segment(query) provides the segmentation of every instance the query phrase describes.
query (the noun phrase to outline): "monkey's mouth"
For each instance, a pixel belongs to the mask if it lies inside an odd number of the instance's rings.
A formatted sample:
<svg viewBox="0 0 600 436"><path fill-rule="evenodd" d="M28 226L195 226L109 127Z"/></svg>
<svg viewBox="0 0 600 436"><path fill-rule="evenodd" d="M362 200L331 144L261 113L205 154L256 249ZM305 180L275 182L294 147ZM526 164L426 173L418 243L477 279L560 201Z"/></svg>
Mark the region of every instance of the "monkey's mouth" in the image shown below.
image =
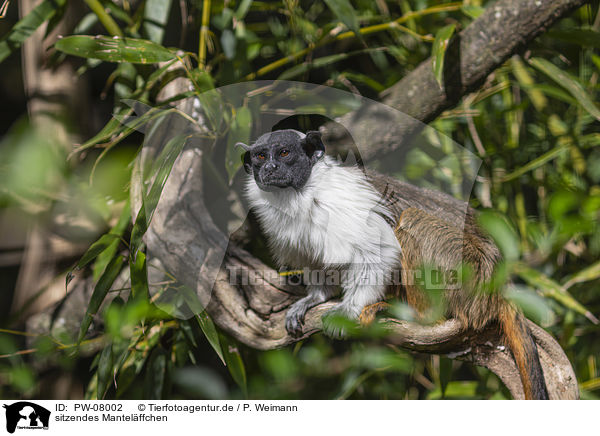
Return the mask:
<svg viewBox="0 0 600 436"><path fill-rule="evenodd" d="M268 179L263 179L259 181L257 179L257 184L260 189L267 191L272 191L278 189L286 188L290 186L290 181L284 178L270 178Z"/></svg>
<svg viewBox="0 0 600 436"><path fill-rule="evenodd" d="M272 182L270 181L266 183L257 183L258 186L261 190L270 192L281 189L289 188L291 184L284 182Z"/></svg>

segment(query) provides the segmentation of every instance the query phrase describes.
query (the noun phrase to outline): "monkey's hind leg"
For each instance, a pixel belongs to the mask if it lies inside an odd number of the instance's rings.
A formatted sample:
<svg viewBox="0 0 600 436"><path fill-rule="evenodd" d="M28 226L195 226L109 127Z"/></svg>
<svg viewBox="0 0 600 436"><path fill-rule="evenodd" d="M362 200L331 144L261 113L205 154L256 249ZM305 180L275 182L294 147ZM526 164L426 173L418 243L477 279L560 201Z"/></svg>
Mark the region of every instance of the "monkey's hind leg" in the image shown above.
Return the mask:
<svg viewBox="0 0 600 436"><path fill-rule="evenodd" d="M367 326L371 324L375 321L377 313L385 310L389 308L390 304L381 300L380 302L375 303L364 307L362 311L359 316L359 321L362 326Z"/></svg>

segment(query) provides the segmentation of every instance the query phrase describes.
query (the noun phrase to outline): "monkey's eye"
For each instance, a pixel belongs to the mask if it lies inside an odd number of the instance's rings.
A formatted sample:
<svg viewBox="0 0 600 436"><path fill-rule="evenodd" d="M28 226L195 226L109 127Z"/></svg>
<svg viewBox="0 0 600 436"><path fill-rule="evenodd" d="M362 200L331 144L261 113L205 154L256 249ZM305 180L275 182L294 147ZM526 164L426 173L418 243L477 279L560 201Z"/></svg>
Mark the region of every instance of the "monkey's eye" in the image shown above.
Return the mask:
<svg viewBox="0 0 600 436"><path fill-rule="evenodd" d="M258 159L263 160L267 157L266 156L264 153L257 153L256 156Z"/></svg>
<svg viewBox="0 0 600 436"><path fill-rule="evenodd" d="M282 149L279 154L281 157L285 157L289 155L289 150L285 149Z"/></svg>

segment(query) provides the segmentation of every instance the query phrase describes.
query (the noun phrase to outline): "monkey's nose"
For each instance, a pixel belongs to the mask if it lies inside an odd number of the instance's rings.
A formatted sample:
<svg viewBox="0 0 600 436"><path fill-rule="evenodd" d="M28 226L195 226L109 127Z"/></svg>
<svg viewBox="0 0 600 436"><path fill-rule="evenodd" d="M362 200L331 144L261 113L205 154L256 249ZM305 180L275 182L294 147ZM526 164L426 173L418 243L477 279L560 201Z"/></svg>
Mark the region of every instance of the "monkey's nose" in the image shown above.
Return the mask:
<svg viewBox="0 0 600 436"><path fill-rule="evenodd" d="M265 162L264 169L267 171L271 172L277 169L277 165L275 163L271 162L267 162L266 164Z"/></svg>

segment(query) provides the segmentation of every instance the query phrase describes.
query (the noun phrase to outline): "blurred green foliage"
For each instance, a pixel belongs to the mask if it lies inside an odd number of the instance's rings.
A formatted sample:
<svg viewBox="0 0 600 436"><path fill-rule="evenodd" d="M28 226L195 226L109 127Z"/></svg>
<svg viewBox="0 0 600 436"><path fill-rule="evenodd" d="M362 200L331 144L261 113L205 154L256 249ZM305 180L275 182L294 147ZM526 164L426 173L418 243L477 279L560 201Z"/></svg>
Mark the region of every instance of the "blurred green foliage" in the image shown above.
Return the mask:
<svg viewBox="0 0 600 436"><path fill-rule="evenodd" d="M46 219L64 214L87 219L87 228L68 227L64 233L93 243L77 268L91 268L96 284L90 316L99 308L122 268L131 269L133 297L115 298L104 313L104 334L85 339L91 318L87 318L79 339L66 332L24 340L7 319L0 334L0 397L34 397L40 394L38 381L48 374L38 370L40 361L49 361L66 372L78 369L88 398L458 398L509 398L508 392L491 372L439 356L419 356L381 345L379 332L365 332L372 339L336 342L319 334L291 348L265 352L248 349L220 332L204 312L186 321L173 318L148 303L145 253L141 239L165 180L157 180L148 197L148 214L132 226L127 198L132 162L141 142L132 128L118 121L132 113L121 99L134 99L152 105L159 91L179 75L191 80L195 88L180 98L239 81L257 79L291 79L332 86L374 98L430 56L434 56L436 77L440 82L447 38L469 25L490 2L475 0L451 3L428 0L377 1L353 0L300 1L133 1L88 0L89 8L55 45L49 64L69 63L97 89L88 98L106 106L102 129L92 132L63 121L75 133L91 139L70 149L25 118L8 127L0 146L0 208L19 208L33 218ZM497 241L505 257L503 281L510 276L516 284L506 294L558 339L574 366L584 398L597 398L600 387L598 326L595 314L600 313L600 130L598 105L600 65L600 14L596 2L572 13L493 73L482 87L430 124L483 159L471 202L475 207L492 209L482 215L482 224ZM0 60L9 64L32 29L49 20L51 28L65 18L64 2L42 2L42 14L28 16L10 28L2 21L5 36L0 43ZM211 157L222 180L231 180L239 167L227 153L215 149ZM404 173L416 179L437 163L416 150ZM249 116L242 107L233 121L236 140L249 140ZM393 310L402 317L410 317L410 311L401 305ZM182 64L175 74L166 70L172 61ZM89 345L97 348L91 360L84 352ZM168 158L160 170L166 178L170 167ZM178 151L183 142L172 145Z"/></svg>

